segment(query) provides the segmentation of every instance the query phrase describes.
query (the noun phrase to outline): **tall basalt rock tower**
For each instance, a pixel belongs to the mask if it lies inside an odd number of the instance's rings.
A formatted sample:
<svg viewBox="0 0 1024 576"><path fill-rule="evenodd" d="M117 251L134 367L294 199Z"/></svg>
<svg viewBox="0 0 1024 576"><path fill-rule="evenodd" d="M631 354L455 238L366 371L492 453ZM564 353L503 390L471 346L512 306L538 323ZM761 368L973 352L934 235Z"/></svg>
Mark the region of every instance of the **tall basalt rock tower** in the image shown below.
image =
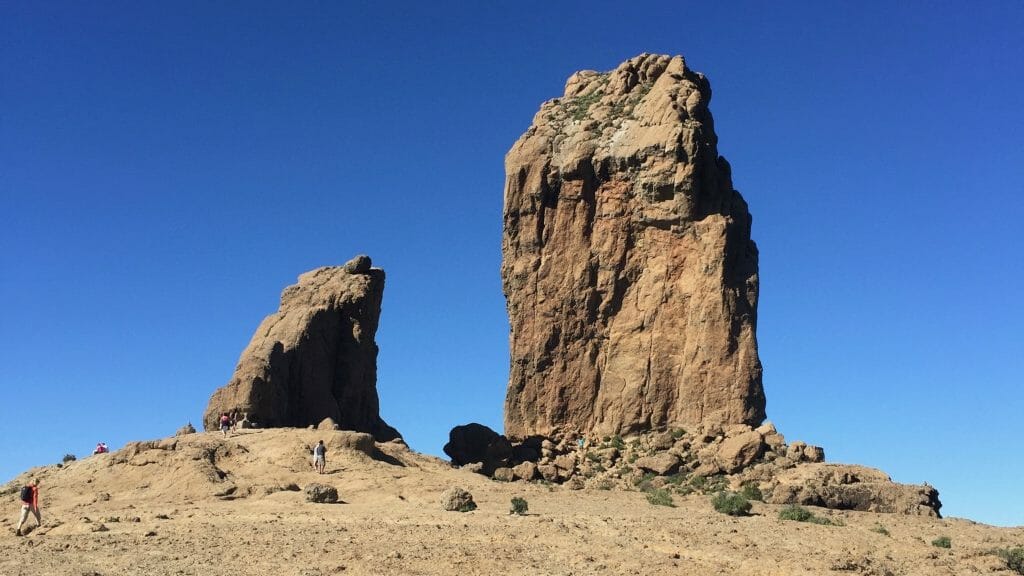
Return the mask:
<svg viewBox="0 0 1024 576"><path fill-rule="evenodd" d="M377 347L375 337L380 315L385 278L384 270L371 267L370 257L358 256L343 266L323 267L301 274L298 284L287 287L282 293L279 310L264 319L241 356L230 382L213 393L203 417L206 430L217 429L219 413L236 411L247 415L261 427L305 427L330 417L343 429L370 433L383 442L400 436L380 418L376 378Z"/></svg>
<svg viewBox="0 0 1024 576"><path fill-rule="evenodd" d="M755 333L758 290L758 251L750 236L751 218L744 200L732 185L729 164L719 154L708 103L712 93L706 77L687 68L684 58L643 54L606 73L582 71L569 77L563 97L543 103L531 126L506 155L502 278L511 328L511 366L505 409L505 433L512 438L559 432L611 434L699 424L760 423L766 415Z"/></svg>

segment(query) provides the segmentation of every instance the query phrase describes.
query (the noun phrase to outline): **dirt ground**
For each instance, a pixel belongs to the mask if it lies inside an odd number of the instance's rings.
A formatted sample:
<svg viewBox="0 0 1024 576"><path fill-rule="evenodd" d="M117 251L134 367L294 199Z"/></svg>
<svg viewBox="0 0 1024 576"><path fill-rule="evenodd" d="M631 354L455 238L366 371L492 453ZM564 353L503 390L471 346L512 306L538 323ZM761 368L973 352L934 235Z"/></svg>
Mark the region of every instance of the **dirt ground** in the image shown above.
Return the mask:
<svg viewBox="0 0 1024 576"><path fill-rule="evenodd" d="M445 574L576 575L603 574L669 575L785 575L830 574L956 576L975 574L1013 574L994 550L1024 546L1024 528L998 528L963 520L810 509L834 525L779 520L780 507L755 502L751 515L737 518L715 512L707 495L675 496L674 507L651 505L642 492L618 490L578 490L540 483L501 483L411 451L397 443L381 444L373 457L345 446L347 433L280 429L238 432L225 439L218 433L202 433L127 447L118 452L28 471L0 491L7 508L0 522L0 576L211 575L212 571L260 576L316 576L342 574L435 575ZM14 534L19 509L17 489L30 475L40 479L43 526L20 538ZM455 485L470 491L479 507L470 513L448 512L441 509L441 493ZM337 487L341 503L311 504L300 489L317 481ZM323 437L329 445L327 475L316 475L308 461L308 447ZM530 510L526 516L509 515L511 497L526 499ZM931 545L942 535L952 540L948 549Z"/></svg>

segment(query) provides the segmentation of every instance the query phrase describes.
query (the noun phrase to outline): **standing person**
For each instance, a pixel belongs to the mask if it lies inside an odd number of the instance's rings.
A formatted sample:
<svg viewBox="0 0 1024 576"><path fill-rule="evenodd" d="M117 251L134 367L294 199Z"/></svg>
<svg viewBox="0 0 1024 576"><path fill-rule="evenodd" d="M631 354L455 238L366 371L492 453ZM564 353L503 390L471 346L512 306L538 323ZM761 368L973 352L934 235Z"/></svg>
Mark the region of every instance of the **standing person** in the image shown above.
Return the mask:
<svg viewBox="0 0 1024 576"><path fill-rule="evenodd" d="M314 467L319 474L324 474L326 465L326 448L322 439L313 449Z"/></svg>
<svg viewBox="0 0 1024 576"><path fill-rule="evenodd" d="M20 496L22 506L20 520L16 532L17 537L22 535L21 530L28 517L30 510L33 514L37 522L37 527L41 525L41 516L38 503L39 481L33 477L28 484L22 488Z"/></svg>
<svg viewBox="0 0 1024 576"><path fill-rule="evenodd" d="M230 418L227 412L223 412L220 417L220 427L222 432L224 436L227 436L230 428Z"/></svg>

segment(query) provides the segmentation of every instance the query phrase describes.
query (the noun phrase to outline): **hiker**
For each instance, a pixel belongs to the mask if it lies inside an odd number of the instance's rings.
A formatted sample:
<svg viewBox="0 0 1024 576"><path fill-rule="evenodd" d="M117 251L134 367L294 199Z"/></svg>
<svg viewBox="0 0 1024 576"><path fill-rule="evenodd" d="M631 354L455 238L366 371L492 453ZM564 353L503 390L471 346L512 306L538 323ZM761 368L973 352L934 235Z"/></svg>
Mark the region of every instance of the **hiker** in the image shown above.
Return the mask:
<svg viewBox="0 0 1024 576"><path fill-rule="evenodd" d="M93 455L101 454L109 452L109 450L106 444L102 442L99 442L94 450Z"/></svg>
<svg viewBox="0 0 1024 576"><path fill-rule="evenodd" d="M236 409L231 412L230 417L230 424L231 430L236 430L237 425L239 420L238 415L238 410Z"/></svg>
<svg viewBox="0 0 1024 576"><path fill-rule="evenodd" d="M320 440L313 450L314 467L319 474L324 474L326 465L326 448L322 439Z"/></svg>
<svg viewBox="0 0 1024 576"><path fill-rule="evenodd" d="M22 528L28 517L30 510L36 518L37 523L37 527L41 526L41 515L39 509L38 501L39 481L33 477L26 486L22 487L20 495L22 506L20 518L16 531L17 536L22 536Z"/></svg>
<svg viewBox="0 0 1024 576"><path fill-rule="evenodd" d="M227 412L223 412L220 417L220 428L224 436L227 436L230 428L230 418Z"/></svg>

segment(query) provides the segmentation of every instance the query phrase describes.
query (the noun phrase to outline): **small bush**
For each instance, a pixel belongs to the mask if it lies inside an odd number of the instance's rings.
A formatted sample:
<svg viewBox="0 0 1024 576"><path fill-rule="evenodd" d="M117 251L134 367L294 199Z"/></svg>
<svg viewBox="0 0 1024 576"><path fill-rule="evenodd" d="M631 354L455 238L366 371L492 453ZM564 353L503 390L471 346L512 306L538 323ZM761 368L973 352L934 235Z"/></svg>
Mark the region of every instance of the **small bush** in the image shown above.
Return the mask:
<svg viewBox="0 0 1024 576"><path fill-rule="evenodd" d="M725 490L728 484L727 478L723 475L715 475L708 478L704 489L705 493L716 493Z"/></svg>
<svg viewBox="0 0 1024 576"><path fill-rule="evenodd" d="M951 538L948 536L942 536L932 540L931 544L936 547L940 548L944 548L948 549L951 548Z"/></svg>
<svg viewBox="0 0 1024 576"><path fill-rule="evenodd" d="M523 516L527 514L528 510L528 505L527 501L523 498L519 497L513 497L511 500L511 505L510 514Z"/></svg>
<svg viewBox="0 0 1024 576"><path fill-rule="evenodd" d="M650 504L655 505L673 507L675 506L671 495L666 489L655 489L647 493L647 499Z"/></svg>
<svg viewBox="0 0 1024 576"><path fill-rule="evenodd" d="M741 494L732 492L723 492L716 493L712 500L712 504L715 510L721 513L733 516L743 516L748 514L752 506L749 500Z"/></svg>
<svg viewBox="0 0 1024 576"><path fill-rule="evenodd" d="M647 472L642 475L634 480L634 484L640 491L644 492L648 492L654 489L654 488L651 482L657 475L651 472Z"/></svg>
<svg viewBox="0 0 1024 576"><path fill-rule="evenodd" d="M885 536L890 536L889 532L884 526L880 524L876 524L876 526L871 529L871 531Z"/></svg>
<svg viewBox="0 0 1024 576"><path fill-rule="evenodd" d="M671 435L674 439L678 439L685 435L685 430L680 428L676 428L671 431Z"/></svg>
<svg viewBox="0 0 1024 576"><path fill-rule="evenodd" d="M625 449L626 445L621 436L615 434L610 440L610 446L615 448L620 451Z"/></svg>
<svg viewBox="0 0 1024 576"><path fill-rule="evenodd" d="M62 463L66 463L78 460L74 454L69 453L64 455L62 459Z"/></svg>
<svg viewBox="0 0 1024 576"><path fill-rule="evenodd" d="M697 475L692 477L689 481L689 484L694 488L698 490L702 490L705 486L708 480L705 477Z"/></svg>
<svg viewBox="0 0 1024 576"><path fill-rule="evenodd" d="M764 501L764 497L758 486L754 484L744 484L741 489L740 494L749 500L760 501Z"/></svg>
<svg viewBox="0 0 1024 576"><path fill-rule="evenodd" d="M1024 547L1017 547L1012 549L1004 549L996 551L997 554L1006 561L1007 567L1019 574L1024 575Z"/></svg>
<svg viewBox="0 0 1024 576"><path fill-rule="evenodd" d="M810 511L798 505L788 505L779 511L779 518L783 520L787 520L801 522L806 522L811 520L815 516Z"/></svg>

